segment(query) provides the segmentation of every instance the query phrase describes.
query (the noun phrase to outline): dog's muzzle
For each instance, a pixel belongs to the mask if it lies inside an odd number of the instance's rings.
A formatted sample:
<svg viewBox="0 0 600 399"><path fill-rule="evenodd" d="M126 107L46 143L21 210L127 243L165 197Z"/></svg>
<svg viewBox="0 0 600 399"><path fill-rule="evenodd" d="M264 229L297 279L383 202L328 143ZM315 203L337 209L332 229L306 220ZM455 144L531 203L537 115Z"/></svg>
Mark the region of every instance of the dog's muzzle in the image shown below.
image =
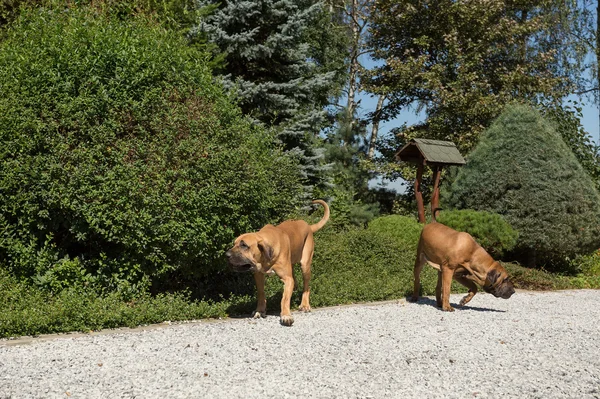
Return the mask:
<svg viewBox="0 0 600 399"><path fill-rule="evenodd" d="M235 253L230 250L225 253L229 264L234 271L239 272L256 272L257 268L254 261L250 260L238 253Z"/></svg>
<svg viewBox="0 0 600 399"><path fill-rule="evenodd" d="M510 287L506 287L500 294L500 297L504 299L508 299L515 293L515 289L511 286Z"/></svg>
<svg viewBox="0 0 600 399"><path fill-rule="evenodd" d="M503 284L499 286L485 286L483 287L484 291L493 295L496 297L499 297L505 299L509 299L515 292L514 287L510 284Z"/></svg>

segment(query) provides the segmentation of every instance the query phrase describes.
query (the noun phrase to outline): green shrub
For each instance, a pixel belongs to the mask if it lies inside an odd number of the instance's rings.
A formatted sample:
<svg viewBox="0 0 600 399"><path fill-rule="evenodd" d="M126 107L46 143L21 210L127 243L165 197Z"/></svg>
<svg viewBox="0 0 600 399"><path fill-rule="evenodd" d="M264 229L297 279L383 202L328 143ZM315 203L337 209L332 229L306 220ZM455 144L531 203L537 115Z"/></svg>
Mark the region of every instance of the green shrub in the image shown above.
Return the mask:
<svg viewBox="0 0 600 399"><path fill-rule="evenodd" d="M412 288L414 262L419 232L418 223L414 221L407 225L401 224L410 218L379 221L390 217L373 219L368 229L356 228L340 233L330 232L317 236L313 266L313 278L311 286L311 303L315 306L325 306L343 303L364 302L397 298L405 296ZM435 282L431 279L438 274L432 270L424 271L424 292L431 293L435 291ZM391 227L394 224L396 228L392 234L384 227Z"/></svg>
<svg viewBox="0 0 600 399"><path fill-rule="evenodd" d="M580 255L574 258L571 262L572 268L585 276L595 276L600 277L600 249L591 254L585 255Z"/></svg>
<svg viewBox="0 0 600 399"><path fill-rule="evenodd" d="M444 210L438 213L437 219L440 223L444 224L458 231L466 232L472 235L479 244L489 253L495 257L501 257L504 253L513 249L517 241L518 234L500 215L493 213L484 211L464 210Z"/></svg>
<svg viewBox="0 0 600 399"><path fill-rule="evenodd" d="M212 79L208 55L187 45L184 39L144 16L123 20L85 8L41 9L25 11L8 30L0 43L0 227L0 255L16 275L35 277L35 281L56 291L73 285L73 280L93 281L109 290L132 291L151 285L156 292L165 284L186 282L223 268L222 253L234 236L278 219L296 206L300 188L297 163L278 150L273 134L251 124Z"/></svg>
<svg viewBox="0 0 600 399"><path fill-rule="evenodd" d="M377 218L371 221L368 228L353 227L343 231L337 231L332 227L324 229L315 234L315 251L311 284L311 305L316 306L328 306L346 303L376 301L404 297L412 290L413 274L413 266L416 253L416 247L421 228L417 221L411 218L396 215ZM423 292L427 294L435 293L437 273L432 269L423 272ZM269 279L267 287L273 298L279 300L281 293L281 283L275 279ZM294 304L299 304L302 284L298 284ZM298 282L302 281L300 271L296 268L296 278Z"/></svg>
<svg viewBox="0 0 600 399"><path fill-rule="evenodd" d="M75 331L84 331L161 322L225 316L229 314L249 314L256 305L253 277L248 274L237 274L240 282L246 282L250 290L243 295L235 295L217 302L192 300L187 293L150 295L144 292L125 298L118 292L111 292L103 295L89 286L73 284L54 294L18 280L0 266L0 297L3 301L0 311L0 337ZM389 216L373 220L368 229L355 227L342 231L327 226L316 234L316 243L311 286L311 303L314 307L403 298L413 292L413 268L421 226L413 218ZM545 289L600 288L600 275L592 276L581 275L573 277L558 275L513 264L504 264L516 286L522 289ZM268 311L278 313L283 284L276 277L267 278ZM437 270L427 266L421 273L422 295L434 296L437 280ZM293 297L292 306L299 306L302 290L300 267L295 267L295 278L299 283ZM452 292L466 292L463 286L453 283ZM71 273L75 263L63 267ZM233 281L225 274L221 274L222 280Z"/></svg>
<svg viewBox="0 0 600 399"><path fill-rule="evenodd" d="M572 152L551 124L545 121L536 110L526 106L513 105L507 107L488 130L483 134L477 147L469 154L466 165L460 169L445 201L451 208L484 210L500 214L519 234L517 248L530 266L537 265L564 267L566 259L600 246L600 198L591 179L583 169Z"/></svg>
<svg viewBox="0 0 600 399"><path fill-rule="evenodd" d="M105 13L109 13L117 17L125 18L142 13L150 15L155 19L160 21L171 29L176 29L186 33L197 24L197 18L210 10L199 8L193 0L79 0L72 2L61 0L9 0L0 2L0 27L4 27L18 17L20 10L25 7L48 7L61 8L86 5L91 5Z"/></svg>
<svg viewBox="0 0 600 399"><path fill-rule="evenodd" d="M397 215L388 215L390 216L381 217L374 220L369 224L369 230L386 235L396 240L399 246L404 247L407 251L416 253L417 246L419 237L423 226L413 217Z"/></svg>

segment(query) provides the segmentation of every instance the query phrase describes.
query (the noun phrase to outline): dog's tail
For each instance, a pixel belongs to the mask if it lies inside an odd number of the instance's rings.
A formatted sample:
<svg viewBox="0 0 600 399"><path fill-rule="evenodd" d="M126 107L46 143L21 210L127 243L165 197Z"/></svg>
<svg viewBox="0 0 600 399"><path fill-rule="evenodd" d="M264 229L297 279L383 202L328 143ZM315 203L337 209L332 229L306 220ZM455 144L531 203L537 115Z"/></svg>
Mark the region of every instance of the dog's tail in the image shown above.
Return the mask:
<svg viewBox="0 0 600 399"><path fill-rule="evenodd" d="M439 207L435 208L432 212L432 218L433 222L437 222L436 217L436 213L440 211L441 210L443 210L443 208L440 208Z"/></svg>
<svg viewBox="0 0 600 399"><path fill-rule="evenodd" d="M324 215L321 220L317 223L312 225L310 225L310 227L313 233L321 229L327 222L329 220L330 212L329 208L326 202L322 200L313 200L312 203L315 204L319 204L323 206L324 208Z"/></svg>

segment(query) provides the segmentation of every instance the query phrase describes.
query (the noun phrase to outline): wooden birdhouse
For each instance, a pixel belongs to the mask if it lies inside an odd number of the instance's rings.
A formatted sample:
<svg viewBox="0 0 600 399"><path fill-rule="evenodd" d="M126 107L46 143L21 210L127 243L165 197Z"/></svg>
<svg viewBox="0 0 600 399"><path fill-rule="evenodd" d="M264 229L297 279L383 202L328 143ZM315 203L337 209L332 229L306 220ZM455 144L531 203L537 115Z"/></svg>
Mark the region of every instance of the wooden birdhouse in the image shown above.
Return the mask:
<svg viewBox="0 0 600 399"><path fill-rule="evenodd" d="M444 141L425 139L412 139L397 152L395 156L397 161L414 163L417 164L417 177L415 181L415 194L417 203L419 222L425 224L425 216L421 185L424 166L429 166L433 171L433 175L434 185L431 202L431 209L432 213L439 205L439 188L440 174L443 167L454 165L464 165L466 161L459 152L454 143L448 141Z"/></svg>

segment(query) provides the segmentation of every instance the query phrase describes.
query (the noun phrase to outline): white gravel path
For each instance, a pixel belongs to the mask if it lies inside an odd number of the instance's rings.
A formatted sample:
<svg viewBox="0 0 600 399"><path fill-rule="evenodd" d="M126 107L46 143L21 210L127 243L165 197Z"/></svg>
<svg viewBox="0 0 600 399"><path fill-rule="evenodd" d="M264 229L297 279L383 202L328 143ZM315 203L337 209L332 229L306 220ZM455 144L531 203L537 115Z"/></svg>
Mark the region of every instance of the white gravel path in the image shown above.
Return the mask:
<svg viewBox="0 0 600 399"><path fill-rule="evenodd" d="M600 398L600 291L582 290L541 293L518 292L509 300L497 299L488 294L478 294L467 307L448 313L437 310L429 297L416 304L401 301L318 309L308 314L295 313L295 325L290 328L280 326L277 315L261 320L239 319L185 324L127 332L120 331L95 335L46 337L25 341L0 341L0 398L351 398ZM451 303L457 304L461 296L452 294Z"/></svg>

